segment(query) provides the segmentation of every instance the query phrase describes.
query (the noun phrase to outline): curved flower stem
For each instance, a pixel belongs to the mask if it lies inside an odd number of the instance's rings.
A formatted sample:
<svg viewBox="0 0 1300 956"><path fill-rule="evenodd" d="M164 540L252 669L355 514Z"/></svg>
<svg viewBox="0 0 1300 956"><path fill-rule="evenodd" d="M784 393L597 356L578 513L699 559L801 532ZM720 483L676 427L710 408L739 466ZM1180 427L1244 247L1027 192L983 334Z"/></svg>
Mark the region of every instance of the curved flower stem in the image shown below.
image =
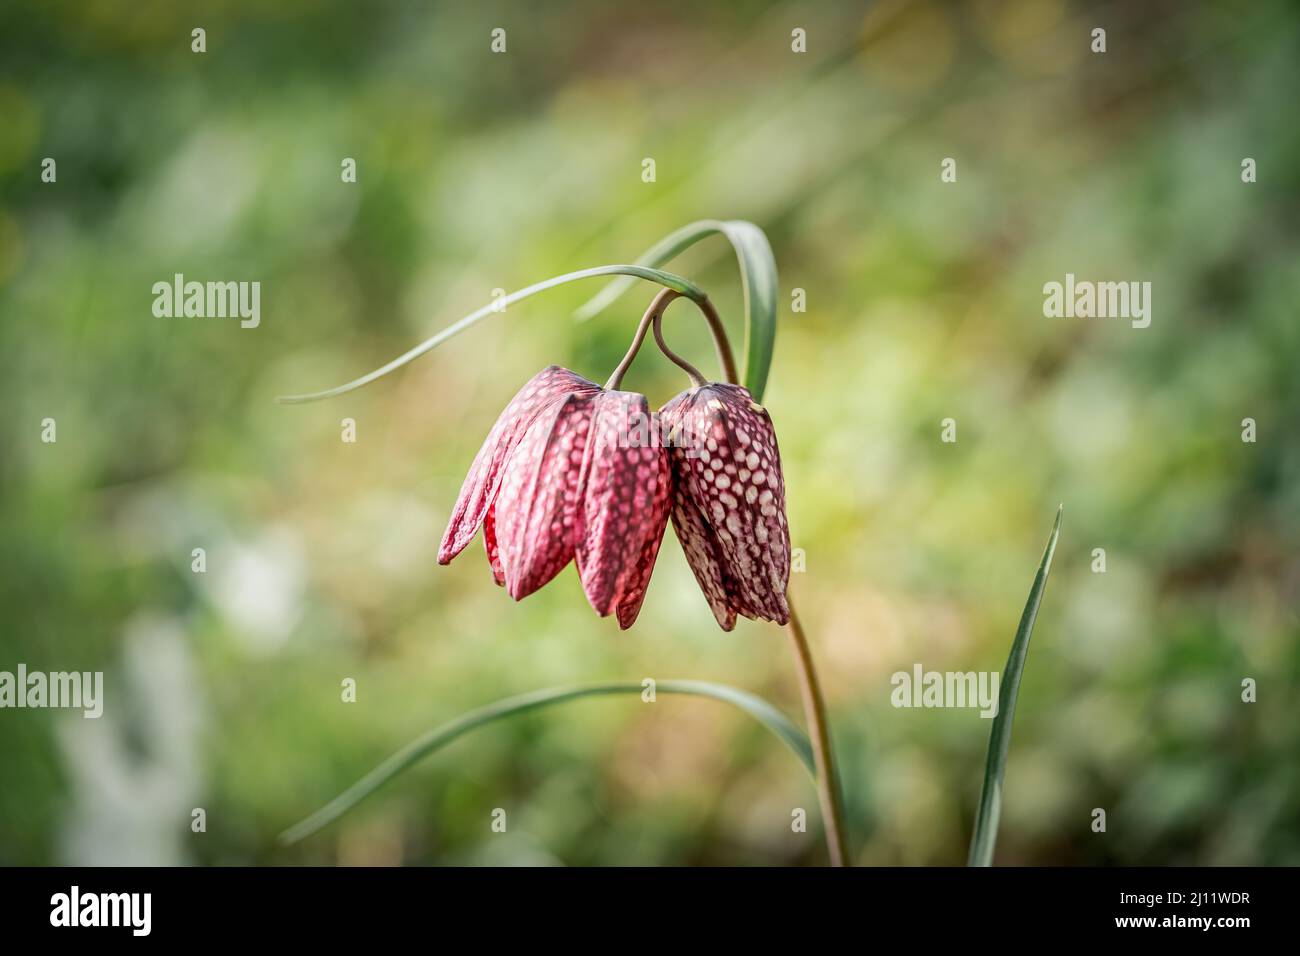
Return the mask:
<svg viewBox="0 0 1300 956"><path fill-rule="evenodd" d="M680 368L687 373L694 387L701 387L707 384L707 380L699 370L671 349L664 340L662 332L662 313L656 312L653 317L653 329L656 342L662 353Z"/></svg>
<svg viewBox="0 0 1300 956"><path fill-rule="evenodd" d="M713 304L707 296L694 301L706 319L713 338L720 365L723 373L724 381L735 383L740 382L740 377L724 326Z"/></svg>
<svg viewBox="0 0 1300 956"><path fill-rule="evenodd" d="M817 774L818 791L831 865L837 867L850 865L846 844L842 796L837 775L825 706L810 649L800 621L787 594L790 616L787 628L794 651L805 713L809 728Z"/></svg>
<svg viewBox="0 0 1300 956"><path fill-rule="evenodd" d="M674 289L666 288L658 293L641 319L629 349L604 386L606 390L618 390L625 374L639 352L648 331L653 323L657 343L666 356L690 375L694 385L705 384L705 379L696 369L669 349L663 340L660 325L663 313L669 303L683 294ZM734 359L723 324L715 308L707 296L693 300L699 308L710 330L725 381L734 382L739 379Z"/></svg>
<svg viewBox="0 0 1300 956"><path fill-rule="evenodd" d="M616 390L620 388L623 377L639 352L652 322L657 322L666 306L680 294L666 287L656 295L640 321L629 349L604 386L605 390Z"/></svg>
<svg viewBox="0 0 1300 956"><path fill-rule="evenodd" d="M795 610L794 601L786 593L790 616L787 627L795 657L805 715L809 729L817 773L816 780L830 862L833 867L851 866L846 843L846 828L841 789L834 757L825 705L807 637ZM738 382L735 363L726 336L716 312L707 298L695 301L708 320L727 382Z"/></svg>

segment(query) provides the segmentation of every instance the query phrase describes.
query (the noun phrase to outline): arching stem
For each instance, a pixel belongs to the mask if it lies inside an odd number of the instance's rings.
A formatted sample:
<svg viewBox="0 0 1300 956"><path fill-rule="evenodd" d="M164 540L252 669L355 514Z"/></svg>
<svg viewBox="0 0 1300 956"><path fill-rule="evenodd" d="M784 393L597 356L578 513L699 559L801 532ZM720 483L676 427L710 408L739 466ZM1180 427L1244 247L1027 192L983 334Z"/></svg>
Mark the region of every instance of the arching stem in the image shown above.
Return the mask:
<svg viewBox="0 0 1300 956"><path fill-rule="evenodd" d="M850 865L847 850L843 806L824 701L807 639L792 602L787 594L790 618L787 628L793 647L800 681L802 699L810 734L817 774L819 802L821 807L831 865L837 867Z"/></svg>
<svg viewBox="0 0 1300 956"><path fill-rule="evenodd" d="M696 300L696 304L705 317L711 333L725 381L735 383L740 382L740 377L724 326L710 299L706 296L700 300Z"/></svg>
<svg viewBox="0 0 1300 956"><path fill-rule="evenodd" d="M651 324L657 321L668 304L680 294L666 287L660 291L653 300L640 321L629 349L604 386L605 390L616 390L620 388L624 376L639 352Z"/></svg>
<svg viewBox="0 0 1300 956"><path fill-rule="evenodd" d="M817 786L830 862L833 867L851 866L846 840L846 828L842 796L830 733L829 722L809 643L796 612L793 600L787 592L787 603L791 614L786 628L791 641L801 690L801 695L817 772ZM696 301L709 323L727 380L735 384L738 380L734 360L721 323L707 298ZM653 317L657 340L661 348L671 357L659 334L659 320L657 312Z"/></svg>
<svg viewBox="0 0 1300 956"><path fill-rule="evenodd" d="M662 313L656 313L653 318L653 329L656 342L661 351L667 357L690 377L693 386L698 388L708 383L702 373L685 359L672 350L665 341L662 332Z"/></svg>
<svg viewBox="0 0 1300 956"><path fill-rule="evenodd" d="M690 375L696 386L706 383L704 376L684 359L668 348L663 339L660 326L664 310L675 299L683 294L671 288L665 288L658 293L641 319L627 353L613 372L605 385L606 390L619 389L622 380L638 353L650 328L654 325L656 341L666 356ZM734 382L738 380L738 373L725 329L715 308L707 296L693 300L700 310L712 335L724 381Z"/></svg>

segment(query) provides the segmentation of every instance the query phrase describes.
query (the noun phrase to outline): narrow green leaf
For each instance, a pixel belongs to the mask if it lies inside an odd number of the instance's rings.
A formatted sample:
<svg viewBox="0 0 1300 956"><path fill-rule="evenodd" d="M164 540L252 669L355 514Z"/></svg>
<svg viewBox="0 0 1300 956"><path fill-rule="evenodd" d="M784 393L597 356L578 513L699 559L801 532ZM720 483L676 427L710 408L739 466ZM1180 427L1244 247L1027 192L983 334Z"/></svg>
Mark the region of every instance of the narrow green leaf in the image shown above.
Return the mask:
<svg viewBox="0 0 1300 956"><path fill-rule="evenodd" d="M343 394L364 386L405 365L492 314L499 312L509 305L563 284L591 277L614 275L626 276L630 282L637 278L653 281L697 302L706 299L705 293L696 285L683 277L642 265L619 264L595 267L569 273L548 279L507 295L459 320L385 365L351 382L319 392L278 397L277 402L284 404L297 404L311 402Z"/></svg>
<svg viewBox="0 0 1300 956"><path fill-rule="evenodd" d="M1002 677L998 710L991 729L984 781L968 859L968 866L991 866L996 840L1001 807L1002 789L1018 692L1032 632L1044 591L1059 533L1063 506L1058 511L1053 528L1021 618Z"/></svg>
<svg viewBox="0 0 1300 956"><path fill-rule="evenodd" d="M635 261L639 265L658 267L668 262L702 239L721 232L725 224L717 220L701 220L680 228L653 245ZM627 277L618 277L609 282L575 312L577 319L585 321L596 316L619 298L633 286L634 281Z"/></svg>
<svg viewBox="0 0 1300 956"><path fill-rule="evenodd" d="M744 383L756 402L762 401L773 356L776 330L776 306L778 291L778 280L774 255L766 236L760 228L750 222L734 221L726 224L726 233L736 250L742 278L746 318Z"/></svg>
<svg viewBox="0 0 1300 956"><path fill-rule="evenodd" d="M716 234L723 234L735 249L741 274L745 314L745 346L744 383L756 400L761 402L772 360L775 338L778 279L774 255L764 232L755 224L741 220L701 220L677 230L655 244L637 260L638 264L653 266L663 265L700 240ZM631 281L621 277L611 281L577 311L578 319L590 319L616 300L631 287Z"/></svg>
<svg viewBox="0 0 1300 956"><path fill-rule="evenodd" d="M395 753L324 807L282 833L279 842L288 845L304 839L340 817L377 789L424 757L444 747L470 731L494 721L536 709L584 697L625 693L640 694L643 689L639 682L620 682L550 688L508 698L464 714L426 733ZM811 776L815 777L815 764L809 739L786 716L762 698L745 691L725 685L695 680L657 681L656 692L707 697L732 704L748 713L784 742L801 761Z"/></svg>

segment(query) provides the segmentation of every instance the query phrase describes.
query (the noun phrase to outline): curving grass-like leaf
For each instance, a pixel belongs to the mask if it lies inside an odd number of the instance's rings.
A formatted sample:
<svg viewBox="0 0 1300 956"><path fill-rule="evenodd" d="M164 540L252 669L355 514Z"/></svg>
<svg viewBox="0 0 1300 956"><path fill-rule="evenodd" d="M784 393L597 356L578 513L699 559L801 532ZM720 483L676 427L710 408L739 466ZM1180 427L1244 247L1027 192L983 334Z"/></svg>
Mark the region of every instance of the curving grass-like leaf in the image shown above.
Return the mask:
<svg viewBox="0 0 1300 956"><path fill-rule="evenodd" d="M430 731L399 750L325 806L281 834L280 842L285 845L300 841L336 820L370 794L424 757L437 751L472 730L495 721L532 710L584 697L629 693L640 694L643 689L639 682L618 682L551 688L510 697L462 715ZM790 748L815 779L815 768L811 745L807 737L782 713L762 698L737 688L710 682L690 680L667 680L656 682L656 692L706 697L732 704L756 719Z"/></svg>
<svg viewBox="0 0 1300 956"><path fill-rule="evenodd" d="M619 275L627 278L629 283L637 279L653 281L697 302L704 302L708 297L698 286L683 277L654 268L640 265L617 264L584 269L548 279L507 295L459 320L385 365L348 383L319 392L278 397L277 402L284 404L301 404L338 396L362 387L405 365L492 314L499 312L509 305L563 284L591 277Z"/></svg>
<svg viewBox="0 0 1300 956"><path fill-rule="evenodd" d="M702 239L717 234L725 235L735 250L741 274L745 314L745 366L742 380L757 402L761 402L772 360L775 340L778 279L774 255L765 233L755 224L742 220L701 220L675 231L654 245L637 260L638 264L657 267L669 261ZM631 280L621 277L611 281L577 311L578 319L590 319L616 300L631 287Z"/></svg>
<svg viewBox="0 0 1300 956"><path fill-rule="evenodd" d="M1002 677L998 710L991 729L984 781L968 859L968 866L991 866L1000 816L1002 789L1019 686L1027 656L1030 639L1044 591L1059 533L1063 508L1063 504L1058 510L1054 525L1019 624Z"/></svg>

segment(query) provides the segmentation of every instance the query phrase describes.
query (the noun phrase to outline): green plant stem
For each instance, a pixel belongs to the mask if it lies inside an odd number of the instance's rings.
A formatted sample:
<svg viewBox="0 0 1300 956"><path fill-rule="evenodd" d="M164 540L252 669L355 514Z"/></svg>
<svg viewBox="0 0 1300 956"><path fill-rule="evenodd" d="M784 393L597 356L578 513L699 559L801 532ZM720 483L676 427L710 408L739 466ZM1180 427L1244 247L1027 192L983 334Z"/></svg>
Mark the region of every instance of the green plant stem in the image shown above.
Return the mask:
<svg viewBox="0 0 1300 956"><path fill-rule="evenodd" d="M660 291L652 301L638 325L629 349L604 386L605 390L616 390L620 388L623 378L638 354L652 322L657 321L663 311L679 294L672 289L666 288Z"/></svg>
<svg viewBox="0 0 1300 956"><path fill-rule="evenodd" d="M831 741L829 722L810 646L791 597L786 593L790 616L787 628L794 653L796 669L799 677L803 706L813 748L818 792L830 862L833 867L851 866L846 846L846 829L842 796ZM709 322L719 354L725 356L723 367L731 370L726 381L737 382L734 359L720 323ZM704 312L704 303L698 303Z"/></svg>
<svg viewBox="0 0 1300 956"><path fill-rule="evenodd" d="M640 321L628 350L604 386L606 390L620 389L623 378L638 354L648 331L653 325L656 342L667 357L688 373L696 387L707 382L702 374L667 346L662 336L661 325L662 317L668 305L682 294L673 289L665 288L656 295ZM724 326L711 301L706 297L695 300L711 332L725 381L735 381L736 369Z"/></svg>
<svg viewBox="0 0 1300 956"><path fill-rule="evenodd" d="M710 299L706 295L703 299L695 300L697 306L703 314L709 326L725 381L735 383L741 380L723 323Z"/></svg>
<svg viewBox="0 0 1300 956"><path fill-rule="evenodd" d="M687 374L695 388L702 387L708 383L701 372L669 347L662 334L662 313L656 313L653 317L653 328L656 344L664 355Z"/></svg>
<svg viewBox="0 0 1300 956"><path fill-rule="evenodd" d="M786 596L790 609L790 618L787 629L793 648L817 774L818 791L831 866L838 867L851 865L846 845L845 824L842 795L837 774L825 705L808 641L792 602Z"/></svg>
<svg viewBox="0 0 1300 956"><path fill-rule="evenodd" d="M723 234L735 250L744 296L745 329L744 348L746 367L743 375L736 374L733 360L726 372L726 381L744 384L756 401L761 403L774 348L776 315L777 279L775 261L769 241L761 229L750 222L738 220L727 221L703 220L679 229L656 244L637 261L640 265L656 266L667 262L701 239L716 234ZM620 278L612 281L577 311L579 319L588 319L598 313L630 288L631 280Z"/></svg>

